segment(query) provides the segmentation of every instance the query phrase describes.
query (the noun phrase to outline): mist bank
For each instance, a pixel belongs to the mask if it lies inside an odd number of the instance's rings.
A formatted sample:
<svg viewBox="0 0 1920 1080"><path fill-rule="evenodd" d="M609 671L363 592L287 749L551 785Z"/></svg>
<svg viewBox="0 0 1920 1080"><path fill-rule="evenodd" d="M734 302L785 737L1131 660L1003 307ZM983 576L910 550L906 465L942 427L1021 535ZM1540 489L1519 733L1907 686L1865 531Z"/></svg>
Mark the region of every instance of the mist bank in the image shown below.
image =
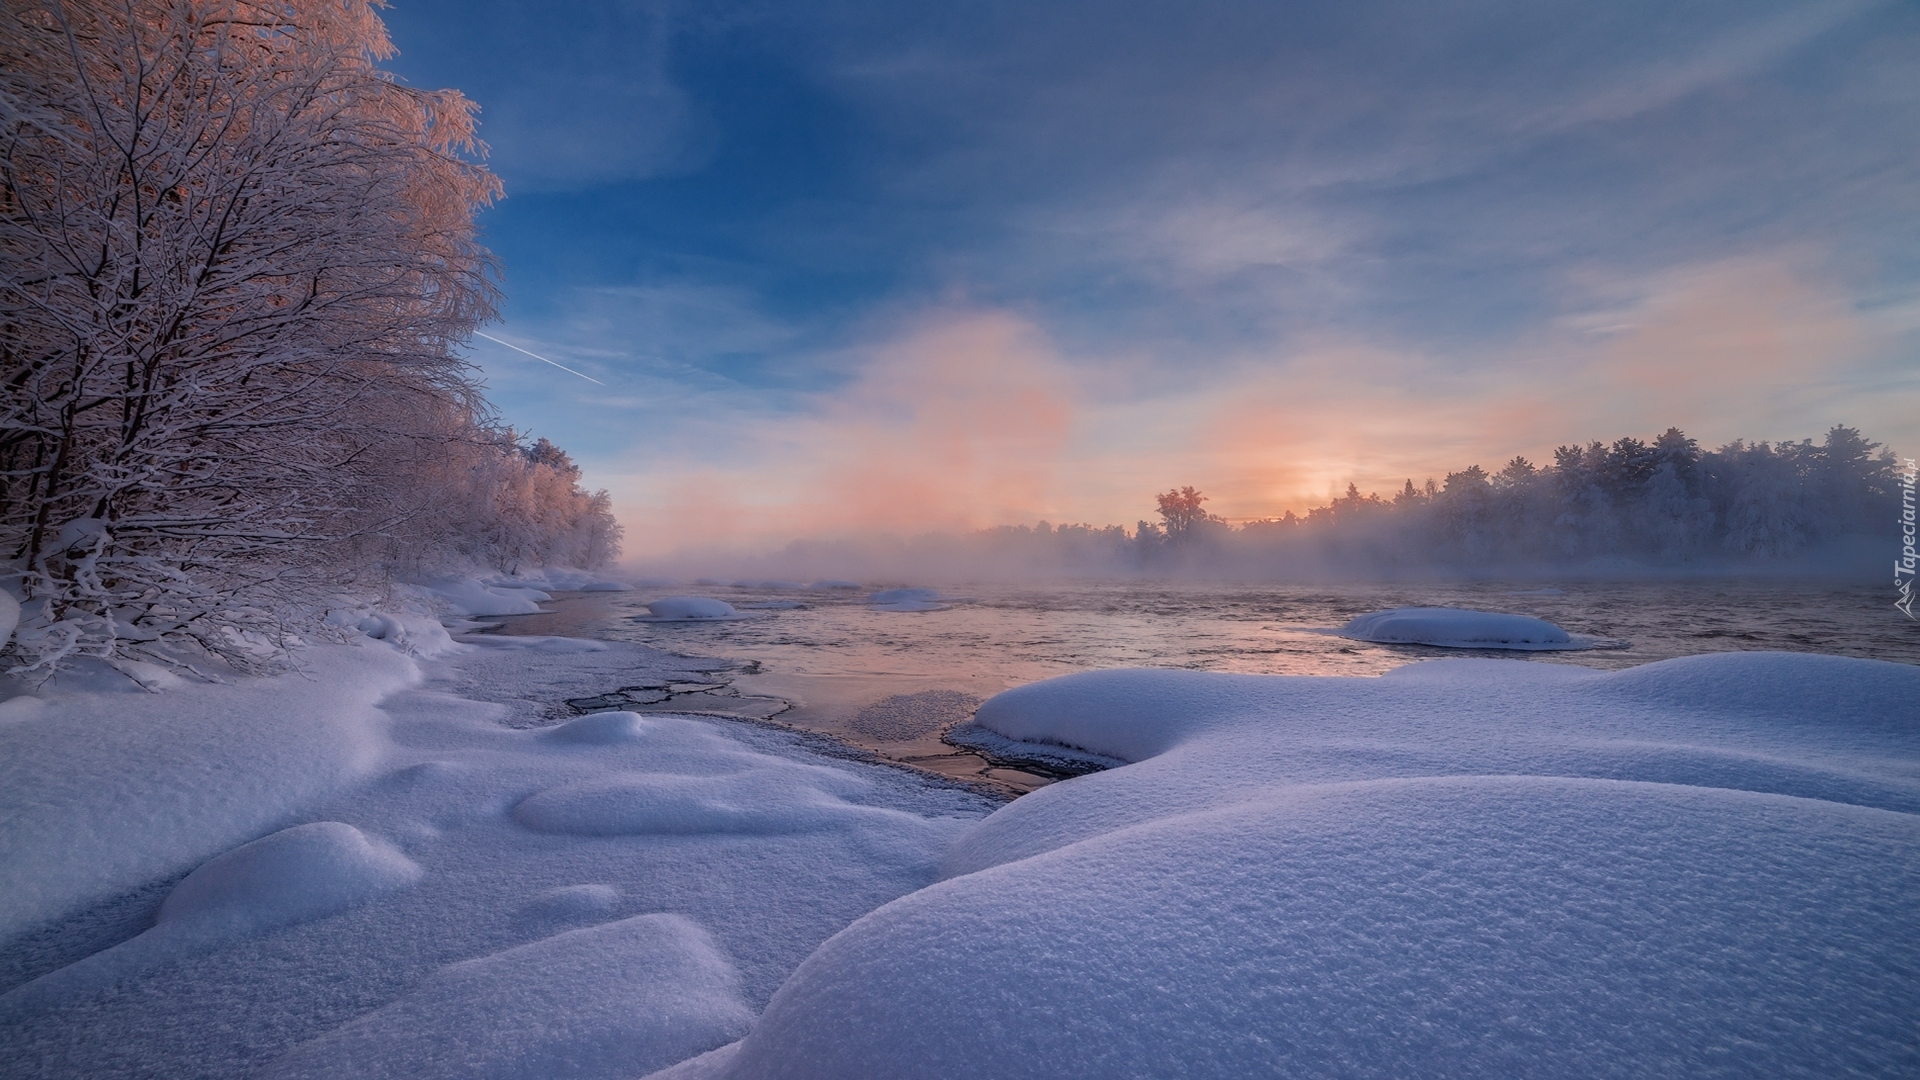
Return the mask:
<svg viewBox="0 0 1920 1080"><path fill-rule="evenodd" d="M776 551L757 555L689 554L644 565L642 572L682 577L839 578L941 582L1099 578L1290 581L1747 577L1881 581L1898 550L1903 462L1853 428L1835 426L1821 442L1734 442L1710 451L1672 427L1649 442L1631 437L1558 448L1550 465L1515 457L1496 473L1475 465L1385 496L1349 487L1346 494L1307 512L1232 524L1204 511L1205 494L1189 486L1158 495L1157 519L1127 526L1048 523L909 536L872 534L797 540Z"/></svg>

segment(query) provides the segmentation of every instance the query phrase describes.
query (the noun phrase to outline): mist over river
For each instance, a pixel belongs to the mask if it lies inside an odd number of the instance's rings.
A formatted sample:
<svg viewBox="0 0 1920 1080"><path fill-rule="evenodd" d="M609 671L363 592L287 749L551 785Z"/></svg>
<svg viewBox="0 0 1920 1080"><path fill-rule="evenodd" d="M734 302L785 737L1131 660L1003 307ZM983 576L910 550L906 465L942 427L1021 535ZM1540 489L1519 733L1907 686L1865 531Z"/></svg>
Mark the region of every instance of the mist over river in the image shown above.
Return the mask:
<svg viewBox="0 0 1920 1080"><path fill-rule="evenodd" d="M869 601L871 592L903 583L870 581L859 588L811 588L779 583L680 585L556 598L553 613L504 619L505 633L565 634L636 642L687 655L727 658L737 663L725 693L772 701L779 723L824 733L885 757L956 775L979 776L978 760L961 767L939 737L983 699L1010 687L1080 671L1121 667L1159 667L1279 675L1371 676L1424 660L1471 656L1616 669L1689 654L1742 650L1806 651L1920 664L1920 626L1895 610L1887 588L1826 583L1710 581L1293 585L1123 581L1040 585L993 583L942 585L937 611L881 610ZM1553 653L1458 649L1354 641L1325 633L1368 611L1414 606L1464 607L1537 616L1611 646ZM726 621L646 621L648 603L677 594L723 599L747 617ZM1034 783L1024 774L988 769L985 778L1024 790ZM698 699L676 697L651 708L709 707Z"/></svg>

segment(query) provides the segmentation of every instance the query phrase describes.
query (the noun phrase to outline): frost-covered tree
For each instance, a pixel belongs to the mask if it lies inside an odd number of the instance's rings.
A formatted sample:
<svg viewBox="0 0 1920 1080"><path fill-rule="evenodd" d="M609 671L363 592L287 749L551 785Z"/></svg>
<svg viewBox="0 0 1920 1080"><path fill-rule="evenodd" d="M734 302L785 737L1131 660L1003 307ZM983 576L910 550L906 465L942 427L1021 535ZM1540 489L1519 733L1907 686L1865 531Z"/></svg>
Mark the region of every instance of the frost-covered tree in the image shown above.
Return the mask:
<svg viewBox="0 0 1920 1080"><path fill-rule="evenodd" d="M393 50L369 0L25 0L0 8L0 461L0 570L26 598L29 618L16 645L31 667L182 635L240 663L271 651L284 599L300 594L341 543L385 524L380 509L394 510L382 458L407 455L436 416L480 414L476 385L451 347L493 311L488 255L476 240L472 215L501 192L496 178L474 162L473 106L458 94L406 88L376 67Z"/></svg>

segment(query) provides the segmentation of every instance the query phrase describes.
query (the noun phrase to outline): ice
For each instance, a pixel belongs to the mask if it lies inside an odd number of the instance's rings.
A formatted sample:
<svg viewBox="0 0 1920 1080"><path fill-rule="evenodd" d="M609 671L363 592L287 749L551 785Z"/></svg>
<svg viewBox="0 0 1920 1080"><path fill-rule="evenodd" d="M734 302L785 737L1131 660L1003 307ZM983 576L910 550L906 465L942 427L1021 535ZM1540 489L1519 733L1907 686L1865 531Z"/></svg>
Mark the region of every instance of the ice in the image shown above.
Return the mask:
<svg viewBox="0 0 1920 1080"><path fill-rule="evenodd" d="M424 1080L543 1080L547 1078L629 1078L725 1044L744 1032L753 1015L739 995L739 976L702 929L679 915L649 914L568 931L494 954L445 966L398 1000L369 1015L304 1044L265 1073L266 1080L331 1080L342 1077Z"/></svg>
<svg viewBox="0 0 1920 1080"><path fill-rule="evenodd" d="M691 596L675 596L652 602L648 606L650 616L635 617L650 621L701 621L734 619L749 617L737 611L731 604L717 599Z"/></svg>
<svg viewBox="0 0 1920 1080"><path fill-rule="evenodd" d="M662 1074L675 1080L831 1076L1044 1077L1318 1075L1886 1075L1911 1072L1920 1055L1910 1019L1920 1007L1920 914L1908 900L1920 886L1920 668L1836 657L1752 653L1699 656L1610 673L1506 660L1445 660L1407 666L1376 680L1128 670L1075 675L1013 689L983 704L976 723L1008 740L1096 753L1127 764L1041 789L999 810L948 849L941 882L874 911L822 945L779 990L743 1042Z"/></svg>
<svg viewBox="0 0 1920 1080"><path fill-rule="evenodd" d="M869 595L868 602L875 610L899 612L923 612L945 610L946 606L938 590L925 588L898 588L875 591Z"/></svg>
<svg viewBox="0 0 1920 1080"><path fill-rule="evenodd" d="M1352 620L1340 631L1341 636L1377 643L1419 644L1451 648L1506 649L1530 651L1559 650L1592 647L1593 638L1577 640L1560 627L1545 620L1518 615L1449 608L1405 608L1364 614Z"/></svg>
<svg viewBox="0 0 1920 1080"><path fill-rule="evenodd" d="M808 587L814 590L853 590L861 588L860 582L842 579L823 579L811 583Z"/></svg>

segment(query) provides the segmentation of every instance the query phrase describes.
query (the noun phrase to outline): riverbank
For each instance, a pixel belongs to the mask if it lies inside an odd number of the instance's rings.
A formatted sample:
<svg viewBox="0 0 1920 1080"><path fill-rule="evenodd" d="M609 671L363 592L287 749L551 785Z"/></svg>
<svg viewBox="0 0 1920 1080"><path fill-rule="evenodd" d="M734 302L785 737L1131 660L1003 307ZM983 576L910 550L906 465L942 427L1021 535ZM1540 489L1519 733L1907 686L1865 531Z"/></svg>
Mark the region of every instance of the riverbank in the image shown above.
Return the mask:
<svg viewBox="0 0 1920 1080"><path fill-rule="evenodd" d="M143 692L128 680L15 695L0 705L0 858L9 868L0 907L0 1077L468 1076L480 1060L492 1076L634 1076L732 1040L818 942L884 902L926 885L950 841L1001 802L909 770L865 765L826 740L745 718L592 712L566 704L639 682L699 692L728 667L629 644L544 636L469 635L463 645L417 626L412 651L372 638L304 653L297 674ZM503 1023L504 1017L543 1015L538 1030Z"/></svg>

